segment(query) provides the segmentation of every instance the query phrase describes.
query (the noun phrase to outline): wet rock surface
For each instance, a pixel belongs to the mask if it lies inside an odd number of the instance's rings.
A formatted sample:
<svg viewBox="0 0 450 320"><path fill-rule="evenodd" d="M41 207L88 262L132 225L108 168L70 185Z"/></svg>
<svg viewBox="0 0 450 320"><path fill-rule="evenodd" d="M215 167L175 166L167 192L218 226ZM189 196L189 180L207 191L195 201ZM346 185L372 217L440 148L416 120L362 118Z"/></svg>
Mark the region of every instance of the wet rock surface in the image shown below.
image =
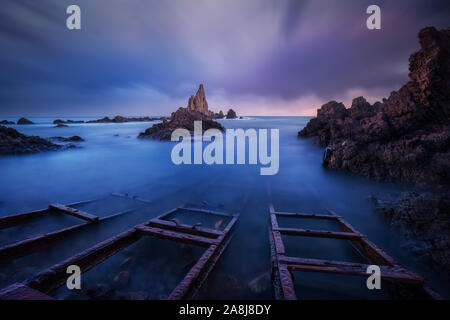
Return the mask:
<svg viewBox="0 0 450 320"><path fill-rule="evenodd" d="M388 201L376 200L377 210L388 218L392 225L396 227L407 241L407 244L403 247L414 254L428 258L435 264L442 266L450 271L450 194L405 192L399 198L392 201Z"/></svg>
<svg viewBox="0 0 450 320"><path fill-rule="evenodd" d="M0 126L0 155L16 155L38 153L44 151L55 151L60 150L64 148L68 148L75 147L72 145L67 145L63 146L50 142L50 141L37 136L27 136L23 134L12 128L8 128L4 126Z"/></svg>
<svg viewBox="0 0 450 320"><path fill-rule="evenodd" d="M331 154L325 164L328 168L341 169L365 176L385 180L399 180L426 185L449 185L450 179L450 30L437 31L433 28L425 28L419 34L421 49L410 57L410 81L398 91L391 93L390 97L382 102L371 105L362 97L354 99L351 108L347 109L343 104L333 101L326 104L319 109L316 118L311 120L304 129L299 132L299 137L314 137L321 146L331 147Z"/></svg>
<svg viewBox="0 0 450 320"><path fill-rule="evenodd" d="M391 181L404 181L439 190L433 193L404 193L397 199L379 204L379 210L385 213L407 239L416 239L417 243L410 248L414 253L429 256L434 263L448 268L450 264L449 253L450 238L449 233L450 212L448 190L450 183L450 29L439 31L431 27L420 30L419 37L421 49L409 57L410 81L381 102L371 105L362 97L354 99L351 108L346 109L344 105L335 101L330 102L321 107L316 115L298 135L315 139L319 145L326 147L323 159L323 165L329 168L342 170L372 178Z"/></svg>

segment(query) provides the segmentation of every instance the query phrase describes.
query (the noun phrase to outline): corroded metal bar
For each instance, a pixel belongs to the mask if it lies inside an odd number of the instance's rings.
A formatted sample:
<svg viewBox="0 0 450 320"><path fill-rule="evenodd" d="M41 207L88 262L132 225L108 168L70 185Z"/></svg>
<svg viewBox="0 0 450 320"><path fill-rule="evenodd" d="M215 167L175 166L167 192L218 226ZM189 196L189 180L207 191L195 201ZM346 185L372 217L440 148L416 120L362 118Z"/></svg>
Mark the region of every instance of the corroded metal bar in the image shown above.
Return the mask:
<svg viewBox="0 0 450 320"><path fill-rule="evenodd" d="M60 204L51 204L48 209L53 209L78 218L91 222L97 222L99 219L99 217L82 211L71 207Z"/></svg>
<svg viewBox="0 0 450 320"><path fill-rule="evenodd" d="M359 234L343 232L338 232L319 230L295 229L297 228L274 228L274 231L277 231L284 235L288 235L305 236L309 237L328 238L336 239L351 240L359 240L362 236Z"/></svg>

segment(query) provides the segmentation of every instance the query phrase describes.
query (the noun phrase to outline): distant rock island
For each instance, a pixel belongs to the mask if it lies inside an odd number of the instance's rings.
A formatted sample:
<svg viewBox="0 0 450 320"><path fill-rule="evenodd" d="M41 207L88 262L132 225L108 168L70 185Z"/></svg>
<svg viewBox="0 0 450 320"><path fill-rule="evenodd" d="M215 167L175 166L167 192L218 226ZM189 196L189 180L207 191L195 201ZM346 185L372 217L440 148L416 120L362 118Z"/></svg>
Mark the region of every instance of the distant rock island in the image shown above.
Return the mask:
<svg viewBox="0 0 450 320"><path fill-rule="evenodd" d="M148 122L161 120L164 118L153 117L155 118L149 117L129 117L131 118L121 116L117 116L113 118L105 117L101 119L88 121L85 123L115 123L136 122Z"/></svg>
<svg viewBox="0 0 450 320"><path fill-rule="evenodd" d="M22 118L19 119L17 123L19 125L26 125L33 124L35 123L27 119L22 117Z"/></svg>
<svg viewBox="0 0 450 320"><path fill-rule="evenodd" d="M409 182L433 188L433 192L416 193L408 192L388 201L375 199L378 210L386 215L394 226L399 227L402 234L407 240L415 239L419 242L413 245L411 250L417 254L431 258L435 263L450 269L450 124L450 29L439 31L432 27L420 30L419 37L421 49L409 58L410 81L397 91L392 92L389 98L371 105L362 97L354 99L351 108L346 109L344 105L335 101L325 104L318 110L317 117L311 120L304 129L299 132L299 137L314 137L320 145L326 147L322 165L335 169L341 169L368 177L384 180L397 180Z"/></svg>
<svg viewBox="0 0 450 320"><path fill-rule="evenodd" d="M23 134L12 128L9 128L4 126L0 126L0 155L19 155L37 153L44 151L55 151L68 148L72 148L76 146L71 144L65 145L61 145L55 144L46 139L41 138L37 136L27 136Z"/></svg>
<svg viewBox="0 0 450 320"><path fill-rule="evenodd" d="M15 123L13 121L3 120L1 122L0 120L0 125L14 125Z"/></svg>
<svg viewBox="0 0 450 320"><path fill-rule="evenodd" d="M162 123L156 124L149 128L139 134L138 138L147 138L164 141L171 140L171 135L173 131L179 128L183 128L193 132L194 130L194 121L202 120L202 127L203 131L214 128L223 131L225 130L221 124L213 120L219 118L217 117L223 118L223 113L215 114L209 109L203 85L201 83L195 96L191 96L188 101L188 104L186 108L181 107L171 115L170 120L164 119Z"/></svg>

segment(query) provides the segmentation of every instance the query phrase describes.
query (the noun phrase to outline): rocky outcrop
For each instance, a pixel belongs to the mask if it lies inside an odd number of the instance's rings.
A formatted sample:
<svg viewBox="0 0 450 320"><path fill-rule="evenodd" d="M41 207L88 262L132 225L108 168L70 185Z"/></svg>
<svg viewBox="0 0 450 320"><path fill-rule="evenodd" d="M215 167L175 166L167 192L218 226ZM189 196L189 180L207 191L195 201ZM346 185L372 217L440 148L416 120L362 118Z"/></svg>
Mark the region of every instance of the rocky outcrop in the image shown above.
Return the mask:
<svg viewBox="0 0 450 320"><path fill-rule="evenodd" d="M393 201L385 201L377 200L377 209L389 219L392 225L396 227L407 241L403 248L411 251L415 254L421 256L431 259L434 263L450 270L450 194L405 192L399 198Z"/></svg>
<svg viewBox="0 0 450 320"><path fill-rule="evenodd" d="M164 118L162 122L154 125L143 132L139 134L138 138L147 138L164 141L171 140L171 136L173 131L179 128L187 129L192 134L194 130L194 121L202 121L202 130L205 131L209 129L217 129L223 131L225 130L221 124L213 120L216 118L214 113L208 109L208 105L205 94L204 88L201 83L196 95L189 98L188 106L185 108L180 108L171 114L170 121Z"/></svg>
<svg viewBox="0 0 450 320"><path fill-rule="evenodd" d="M121 116L117 116L113 118L105 117L101 119L87 121L86 123L116 123L135 122L149 122L154 121L161 120L161 118L141 117L131 117L129 118Z"/></svg>
<svg viewBox="0 0 450 320"><path fill-rule="evenodd" d="M38 153L44 151L54 151L59 150L63 148L70 148L75 146L69 145L63 146L55 144L45 139L35 136L27 136L23 134L12 128L8 128L4 126L0 126L0 155L18 155L25 154Z"/></svg>
<svg viewBox="0 0 450 320"><path fill-rule="evenodd" d="M51 137L50 140L55 140L61 142L84 142L85 140L79 136L74 136L66 138L64 137L57 136L55 137Z"/></svg>
<svg viewBox="0 0 450 320"><path fill-rule="evenodd" d="M19 125L26 125L33 124L35 123L27 119L22 117L22 118L19 119L17 123Z"/></svg>
<svg viewBox="0 0 450 320"><path fill-rule="evenodd" d="M53 124L74 124L85 123L85 121L81 120L65 120L57 119L53 121Z"/></svg>
<svg viewBox="0 0 450 320"><path fill-rule="evenodd" d="M195 96L191 96L188 101L187 109L198 112L211 117L215 116L213 112L209 110L204 88L203 84L200 84L199 88Z"/></svg>
<svg viewBox="0 0 450 320"><path fill-rule="evenodd" d="M344 105L333 100L320 108L316 118L311 120L303 130L299 132L299 137L312 137L325 148L323 163L326 167L346 170L353 173L384 180L399 180L437 188L437 193L404 193L398 199L378 202L378 209L389 217L392 224L400 228L402 234L409 241L415 241L409 248L412 252L430 257L435 263L450 268L450 202L448 192L450 181L450 29L438 31L434 28L424 28L419 34L421 49L410 57L410 81L381 102L371 105L362 97L354 99L351 108L346 109Z"/></svg>
<svg viewBox="0 0 450 320"><path fill-rule="evenodd" d="M170 120L164 119L162 123L156 124L139 134L138 138L148 138L157 140L166 141L171 140L171 135L173 131L179 128L184 128L193 133L194 129L194 121L202 121L202 130L204 131L210 129L217 129L224 131L223 126L217 122L211 119L211 117L206 115L203 113L186 108L179 108L177 111L172 113Z"/></svg>
<svg viewBox="0 0 450 320"><path fill-rule="evenodd" d="M15 123L13 121L3 120L1 122L0 120L0 125L14 125Z"/></svg>
<svg viewBox="0 0 450 320"><path fill-rule="evenodd" d="M237 114L236 113L233 109L229 109L226 116L226 119L235 119L237 118Z"/></svg>
<svg viewBox="0 0 450 320"><path fill-rule="evenodd" d="M225 116L223 112L221 111L218 112L220 113L215 113L213 117L213 119L223 119Z"/></svg>
<svg viewBox="0 0 450 320"><path fill-rule="evenodd" d="M335 169L343 169L353 173L384 180L400 180L424 185L443 186L450 184L450 29L438 31L434 28L425 28L419 34L421 49L410 57L410 81L399 90L391 93L389 98L371 106L363 97L354 99L351 108L347 109L343 104L333 101L326 104L319 109L316 118L311 120L303 130L299 132L299 137L314 137L321 146L328 147L328 156L324 156L324 166Z"/></svg>

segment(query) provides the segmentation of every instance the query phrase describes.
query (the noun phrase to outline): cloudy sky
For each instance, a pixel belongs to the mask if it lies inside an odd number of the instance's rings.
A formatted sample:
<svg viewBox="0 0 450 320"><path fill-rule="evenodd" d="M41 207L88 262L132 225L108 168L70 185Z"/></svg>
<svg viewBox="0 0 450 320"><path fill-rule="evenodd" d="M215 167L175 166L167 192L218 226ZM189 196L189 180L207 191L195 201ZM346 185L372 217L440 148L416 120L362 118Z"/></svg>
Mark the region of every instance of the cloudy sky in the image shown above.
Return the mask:
<svg viewBox="0 0 450 320"><path fill-rule="evenodd" d="M0 116L81 116L128 115L165 115L186 104L188 97L196 91L199 83L204 83L210 108L216 111L232 106L242 115L313 115L320 105L330 100L338 100L348 104L353 97L363 95L373 102L399 88L408 78L408 56L418 49L417 33L422 27L433 25L440 29L450 27L450 0L397 0L385 1L343 0L111 0L2 0L0 10ZM82 13L82 31L69 31L66 27L66 7L71 4L80 5ZM366 8L372 4L379 4L382 14L382 30L371 31L366 28Z"/></svg>

